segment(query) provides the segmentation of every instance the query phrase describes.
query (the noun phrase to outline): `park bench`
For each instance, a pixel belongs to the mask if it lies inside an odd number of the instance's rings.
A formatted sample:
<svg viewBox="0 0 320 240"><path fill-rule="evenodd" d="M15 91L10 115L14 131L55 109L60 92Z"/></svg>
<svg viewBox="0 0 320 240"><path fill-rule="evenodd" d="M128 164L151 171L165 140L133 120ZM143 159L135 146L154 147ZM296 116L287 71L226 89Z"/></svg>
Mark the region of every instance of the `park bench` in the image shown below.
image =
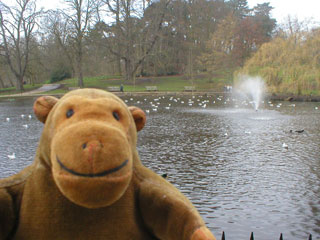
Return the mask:
<svg viewBox="0 0 320 240"><path fill-rule="evenodd" d="M184 86L184 91L195 91L195 86Z"/></svg>
<svg viewBox="0 0 320 240"><path fill-rule="evenodd" d="M146 91L158 91L157 86L146 86L145 89L146 87Z"/></svg>
<svg viewBox="0 0 320 240"><path fill-rule="evenodd" d="M110 92L120 92L120 87L118 86L109 86L111 87L107 87L107 90Z"/></svg>

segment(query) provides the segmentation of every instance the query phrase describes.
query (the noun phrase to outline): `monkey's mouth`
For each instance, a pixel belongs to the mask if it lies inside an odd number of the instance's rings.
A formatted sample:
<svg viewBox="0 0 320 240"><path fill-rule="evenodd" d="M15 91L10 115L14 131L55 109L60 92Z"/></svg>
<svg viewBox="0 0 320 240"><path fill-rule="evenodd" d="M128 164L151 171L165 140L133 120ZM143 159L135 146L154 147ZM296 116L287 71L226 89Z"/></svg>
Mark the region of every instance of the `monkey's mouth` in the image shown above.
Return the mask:
<svg viewBox="0 0 320 240"><path fill-rule="evenodd" d="M126 160L121 164L118 166L114 168L113 168L103 171L96 173L80 173L71 169L67 167L62 163L58 157L56 157L56 159L60 166L63 170L70 173L70 174L82 177L87 177L92 178L99 177L103 177L107 175L111 174L118 171L127 165L129 161L127 160Z"/></svg>

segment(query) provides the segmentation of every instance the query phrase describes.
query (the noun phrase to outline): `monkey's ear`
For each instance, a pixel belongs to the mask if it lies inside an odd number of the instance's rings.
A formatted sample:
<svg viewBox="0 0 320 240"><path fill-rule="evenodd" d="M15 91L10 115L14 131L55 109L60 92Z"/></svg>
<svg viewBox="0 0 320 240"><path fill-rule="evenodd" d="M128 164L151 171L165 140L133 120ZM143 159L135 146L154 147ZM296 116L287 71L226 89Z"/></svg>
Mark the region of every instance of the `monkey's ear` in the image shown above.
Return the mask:
<svg viewBox="0 0 320 240"><path fill-rule="evenodd" d="M43 122L44 124L46 120L48 115L58 100L57 98L50 96L41 96L43 97L39 97L34 103L33 108L35 114L39 121Z"/></svg>
<svg viewBox="0 0 320 240"><path fill-rule="evenodd" d="M138 131L142 130L145 125L146 121L146 115L143 110L140 109L140 108L133 106L129 106L131 107L128 107L132 115L135 122L136 127L137 131Z"/></svg>

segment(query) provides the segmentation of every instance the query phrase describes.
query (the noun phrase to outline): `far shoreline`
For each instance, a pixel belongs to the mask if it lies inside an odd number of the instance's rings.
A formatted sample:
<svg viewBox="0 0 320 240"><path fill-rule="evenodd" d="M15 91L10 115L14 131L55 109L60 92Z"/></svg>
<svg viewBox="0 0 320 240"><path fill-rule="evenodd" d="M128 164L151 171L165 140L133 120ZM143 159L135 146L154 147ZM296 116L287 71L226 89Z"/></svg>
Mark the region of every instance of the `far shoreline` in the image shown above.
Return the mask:
<svg viewBox="0 0 320 240"><path fill-rule="evenodd" d="M182 91L177 92L165 91L155 91L149 92L146 91L142 92L111 92L120 97L127 96L139 96L162 95L175 96L202 95L209 96L213 95L220 96L230 95L233 94L229 92L197 91L190 92ZM280 101L301 102L320 102L320 96L304 95L282 94L278 94L272 93L274 94L265 94L264 99L268 101ZM0 95L0 99L28 98L33 97L39 97L44 95L48 95L57 97L61 97L68 92L62 93L54 93L46 92L30 94L26 92L21 94L5 95Z"/></svg>
<svg viewBox="0 0 320 240"><path fill-rule="evenodd" d="M283 94L273 94L269 95L266 95L266 99L268 99L274 101L282 101L299 102L320 102L320 96L306 95L301 95Z"/></svg>

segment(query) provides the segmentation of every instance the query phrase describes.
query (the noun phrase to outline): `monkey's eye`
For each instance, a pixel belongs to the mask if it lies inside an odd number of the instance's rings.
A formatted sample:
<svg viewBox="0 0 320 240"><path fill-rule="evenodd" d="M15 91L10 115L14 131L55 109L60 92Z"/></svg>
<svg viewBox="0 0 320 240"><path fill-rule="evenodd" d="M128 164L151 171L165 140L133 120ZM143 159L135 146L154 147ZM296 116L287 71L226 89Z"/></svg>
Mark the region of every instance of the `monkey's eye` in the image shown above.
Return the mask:
<svg viewBox="0 0 320 240"><path fill-rule="evenodd" d="M66 113L66 117L69 118L74 114L74 110L73 109L69 109Z"/></svg>
<svg viewBox="0 0 320 240"><path fill-rule="evenodd" d="M115 111L112 113L114 118L118 121L120 120L120 117L118 112Z"/></svg>

